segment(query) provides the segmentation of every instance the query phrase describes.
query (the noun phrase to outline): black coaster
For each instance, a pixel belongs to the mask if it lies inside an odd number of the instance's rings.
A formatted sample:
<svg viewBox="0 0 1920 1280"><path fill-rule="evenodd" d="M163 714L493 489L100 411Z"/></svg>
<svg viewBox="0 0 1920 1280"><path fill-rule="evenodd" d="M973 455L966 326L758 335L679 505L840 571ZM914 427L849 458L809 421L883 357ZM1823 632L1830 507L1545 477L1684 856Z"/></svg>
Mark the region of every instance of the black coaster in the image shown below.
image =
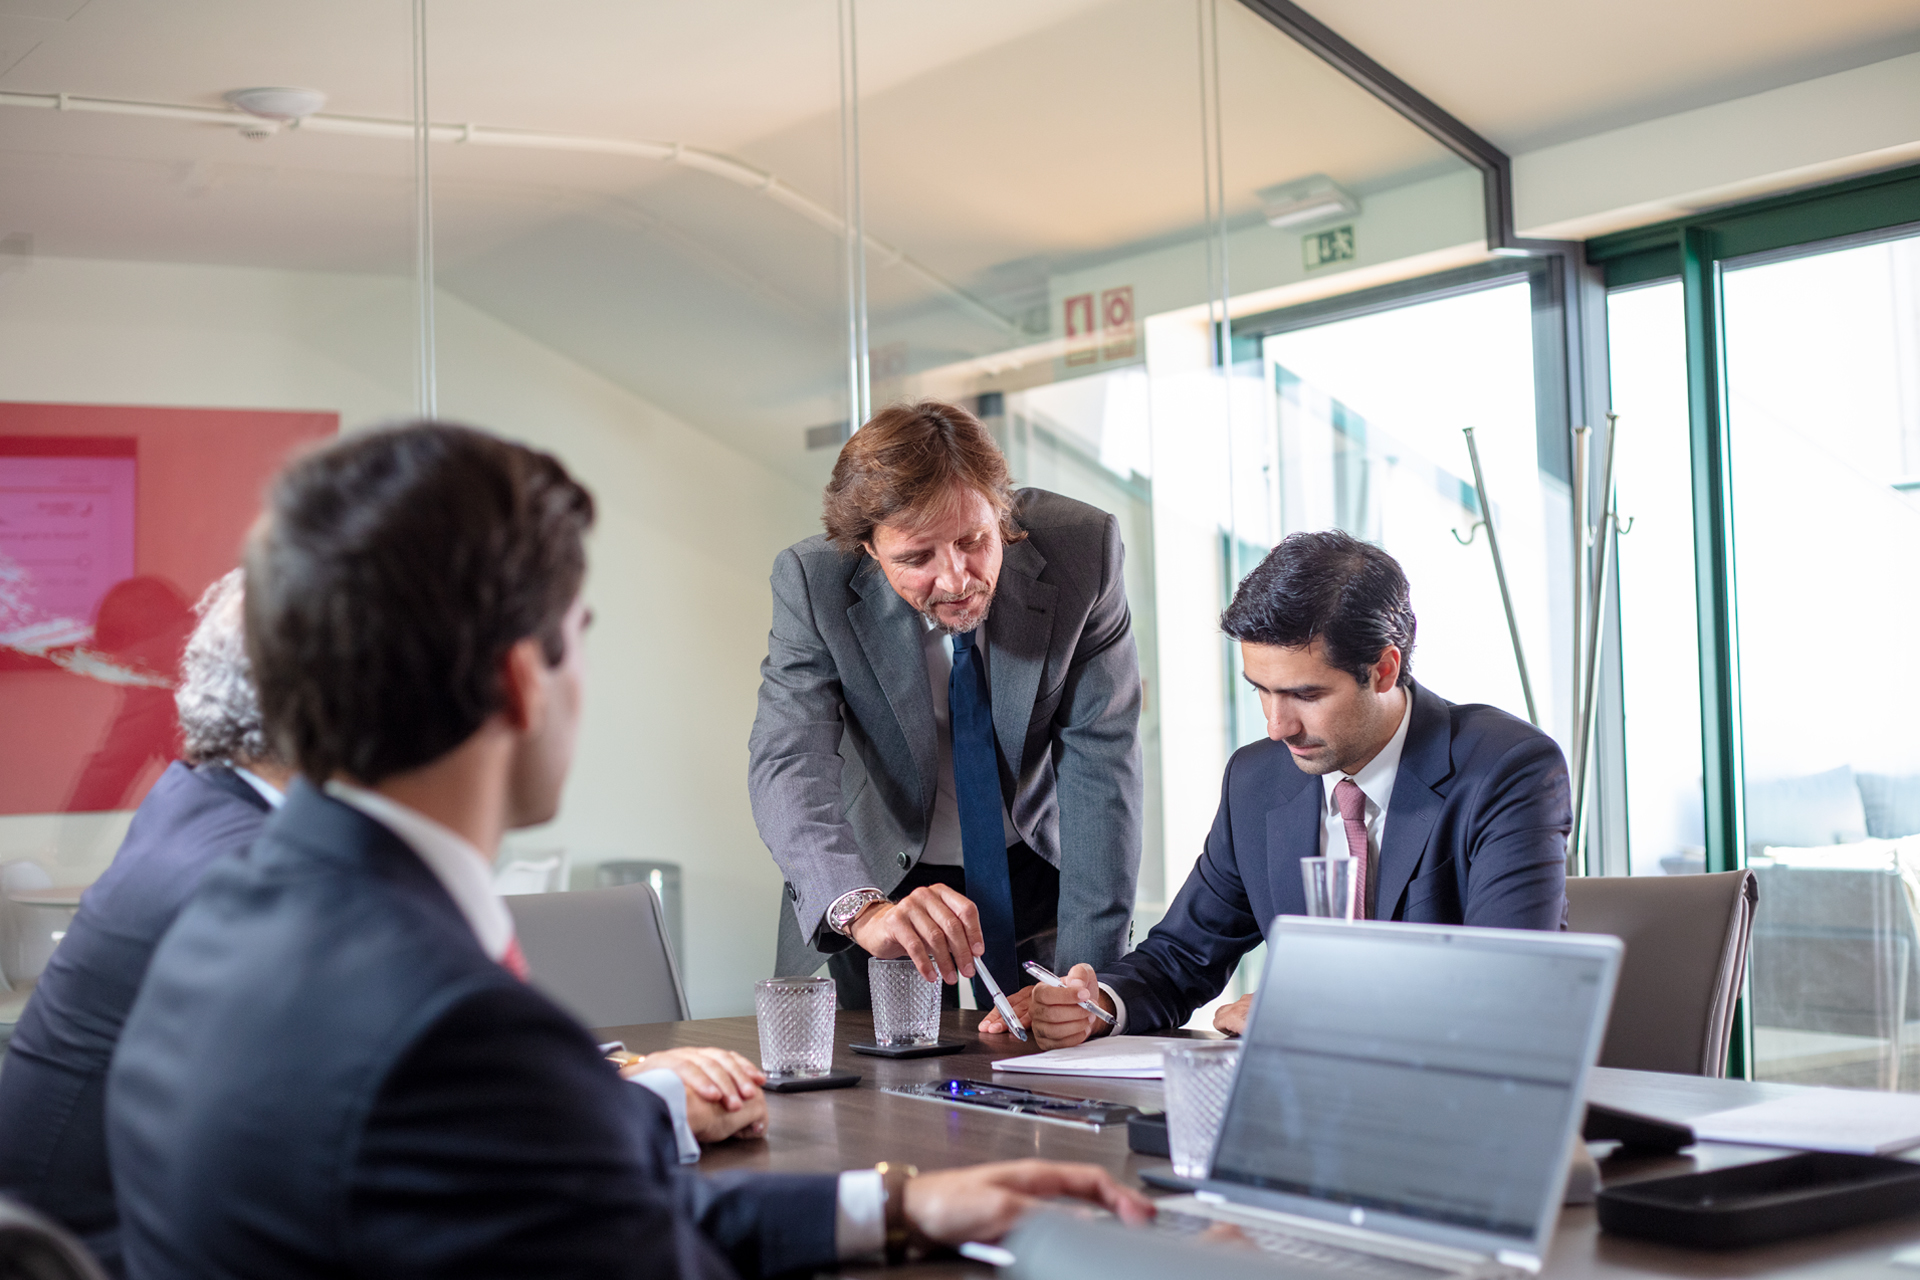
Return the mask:
<svg viewBox="0 0 1920 1280"><path fill-rule="evenodd" d="M881 1045L873 1043L850 1043L847 1048L858 1054L888 1058L901 1059L941 1056L962 1051L970 1047L966 1042L942 1039L930 1044L906 1045Z"/></svg>
<svg viewBox="0 0 1920 1280"><path fill-rule="evenodd" d="M857 1073L833 1069L822 1075L807 1076L769 1075L763 1087L770 1092L791 1093L851 1087L860 1082L861 1076Z"/></svg>

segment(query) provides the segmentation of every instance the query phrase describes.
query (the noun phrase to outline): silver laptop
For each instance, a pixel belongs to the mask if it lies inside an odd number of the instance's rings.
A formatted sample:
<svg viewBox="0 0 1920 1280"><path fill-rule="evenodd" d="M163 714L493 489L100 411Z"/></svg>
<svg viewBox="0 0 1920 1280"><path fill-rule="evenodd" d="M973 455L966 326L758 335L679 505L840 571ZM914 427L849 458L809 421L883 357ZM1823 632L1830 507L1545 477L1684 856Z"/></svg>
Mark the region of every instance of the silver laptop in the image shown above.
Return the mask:
<svg viewBox="0 0 1920 1280"><path fill-rule="evenodd" d="M1623 945L1609 936L1282 917L1270 929L1264 974L1207 1180L1193 1196L1160 1201L1161 1211L1193 1229L1195 1219L1229 1222L1293 1263L1352 1274L1492 1277L1537 1274L1550 1243L1583 1110L1584 1088L1608 1019Z"/></svg>

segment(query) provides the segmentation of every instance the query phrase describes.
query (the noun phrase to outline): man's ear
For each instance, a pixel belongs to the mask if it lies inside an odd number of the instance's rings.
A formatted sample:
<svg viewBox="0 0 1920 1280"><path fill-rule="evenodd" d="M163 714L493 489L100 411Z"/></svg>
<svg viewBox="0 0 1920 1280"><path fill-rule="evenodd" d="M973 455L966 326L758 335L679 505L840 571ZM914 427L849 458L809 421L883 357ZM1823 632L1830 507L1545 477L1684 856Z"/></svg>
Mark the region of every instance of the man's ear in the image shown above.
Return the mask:
<svg viewBox="0 0 1920 1280"><path fill-rule="evenodd" d="M864 551L872 558L878 560L879 558L871 540L865 541L860 544Z"/></svg>
<svg viewBox="0 0 1920 1280"><path fill-rule="evenodd" d="M541 677L547 666L539 639L529 636L513 645L503 659L501 677L503 700L501 713L514 731L525 733L537 724L544 711L546 686Z"/></svg>
<svg viewBox="0 0 1920 1280"><path fill-rule="evenodd" d="M1372 668L1372 691L1377 694L1384 694L1393 688L1398 681L1402 662L1401 652L1395 645L1389 645L1381 653L1380 657Z"/></svg>

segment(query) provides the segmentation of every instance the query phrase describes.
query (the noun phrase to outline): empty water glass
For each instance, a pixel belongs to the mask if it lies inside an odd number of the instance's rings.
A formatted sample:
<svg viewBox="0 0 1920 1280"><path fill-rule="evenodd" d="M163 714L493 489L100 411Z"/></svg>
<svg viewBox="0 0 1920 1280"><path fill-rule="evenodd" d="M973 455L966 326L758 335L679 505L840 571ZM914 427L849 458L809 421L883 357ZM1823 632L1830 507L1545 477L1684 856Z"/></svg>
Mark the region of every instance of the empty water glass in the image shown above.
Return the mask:
<svg viewBox="0 0 1920 1280"><path fill-rule="evenodd" d="M1208 1175L1214 1146L1232 1087L1241 1049L1240 1041L1197 1041L1163 1049L1164 1078L1169 1147L1175 1176L1200 1180Z"/></svg>
<svg viewBox="0 0 1920 1280"><path fill-rule="evenodd" d="M1355 858L1350 857L1314 857L1300 859L1308 916L1353 919Z"/></svg>
<svg viewBox="0 0 1920 1280"><path fill-rule="evenodd" d="M874 1028L874 1042L878 1045L924 1045L936 1043L939 1039L941 1007L941 983L923 978L911 959L902 957L889 959L869 958L868 971Z"/></svg>
<svg viewBox="0 0 1920 1280"><path fill-rule="evenodd" d="M771 1076L800 1077L824 1075L831 1069L836 1007L836 985L831 978L776 977L755 982L756 1013L761 1049L761 1067Z"/></svg>

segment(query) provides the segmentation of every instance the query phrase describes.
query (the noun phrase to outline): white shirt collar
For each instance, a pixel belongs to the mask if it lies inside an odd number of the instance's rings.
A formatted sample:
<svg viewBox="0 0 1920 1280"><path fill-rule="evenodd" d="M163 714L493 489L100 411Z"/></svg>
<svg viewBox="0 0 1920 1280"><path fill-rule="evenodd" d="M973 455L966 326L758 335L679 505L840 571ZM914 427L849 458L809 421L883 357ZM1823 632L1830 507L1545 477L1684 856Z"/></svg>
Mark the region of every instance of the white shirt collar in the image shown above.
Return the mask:
<svg viewBox="0 0 1920 1280"><path fill-rule="evenodd" d="M382 824L414 850L439 881L464 916L487 956L497 962L505 955L514 935L513 919L494 888L490 864L481 851L451 829L409 807L376 792L331 779L325 785L326 793Z"/></svg>
<svg viewBox="0 0 1920 1280"><path fill-rule="evenodd" d="M1323 776L1325 804L1338 811L1332 796L1339 781L1351 776L1377 812L1384 812L1390 799L1410 723L1413 697L1410 687L1405 692L1405 706L1401 720L1394 734L1378 754L1356 774L1348 775L1337 770Z"/></svg>
<svg viewBox="0 0 1920 1280"><path fill-rule="evenodd" d="M233 772L254 789L268 804L273 809L279 809L284 802L284 794L280 789L246 768L234 764Z"/></svg>

